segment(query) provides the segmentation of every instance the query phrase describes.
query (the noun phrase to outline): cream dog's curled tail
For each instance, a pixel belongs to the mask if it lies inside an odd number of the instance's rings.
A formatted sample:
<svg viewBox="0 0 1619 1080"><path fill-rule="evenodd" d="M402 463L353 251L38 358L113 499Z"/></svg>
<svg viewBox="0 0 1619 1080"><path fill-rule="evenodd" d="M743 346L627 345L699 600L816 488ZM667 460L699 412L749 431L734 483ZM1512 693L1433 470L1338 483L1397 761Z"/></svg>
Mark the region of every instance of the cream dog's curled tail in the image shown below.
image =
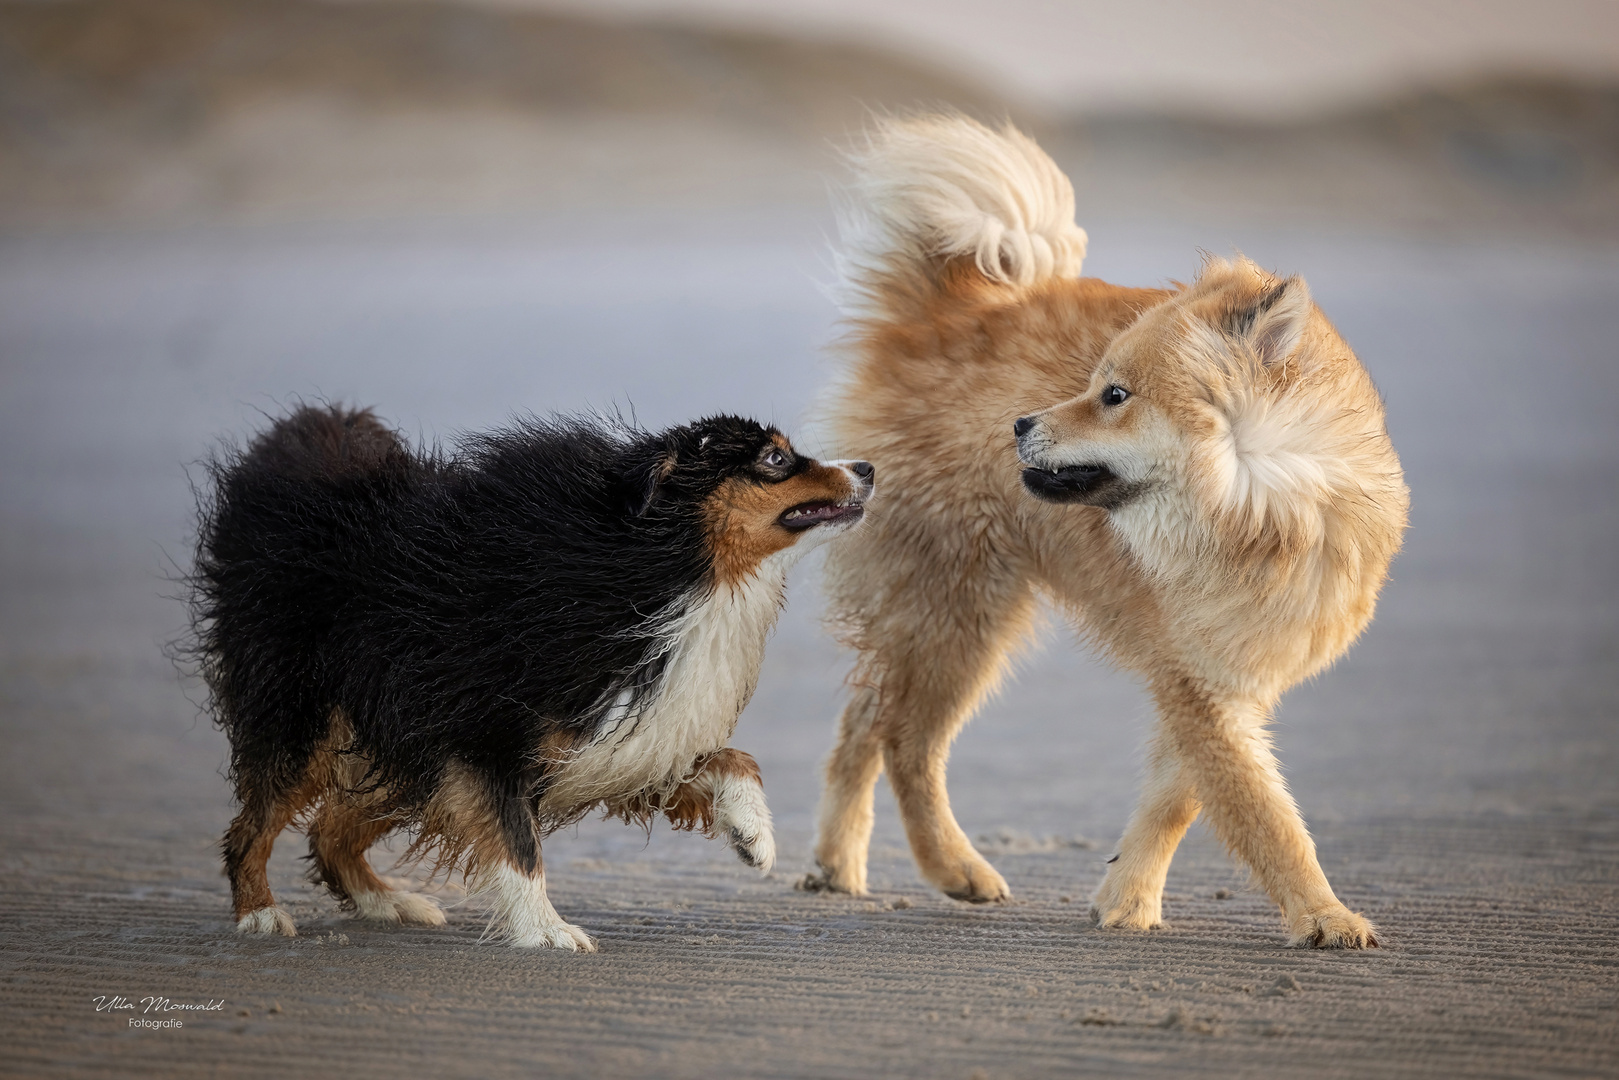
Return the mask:
<svg viewBox="0 0 1619 1080"><path fill-rule="evenodd" d="M955 258L968 255L985 280L1002 285L1026 287L1051 278L1078 278L1085 254L1088 234L1075 223L1074 193L1070 181L1033 140L1008 124L996 131L960 114L909 118L880 117L848 158L855 174L839 212L841 303L851 315L897 315L896 306L927 297L940 287L940 273Z"/></svg>

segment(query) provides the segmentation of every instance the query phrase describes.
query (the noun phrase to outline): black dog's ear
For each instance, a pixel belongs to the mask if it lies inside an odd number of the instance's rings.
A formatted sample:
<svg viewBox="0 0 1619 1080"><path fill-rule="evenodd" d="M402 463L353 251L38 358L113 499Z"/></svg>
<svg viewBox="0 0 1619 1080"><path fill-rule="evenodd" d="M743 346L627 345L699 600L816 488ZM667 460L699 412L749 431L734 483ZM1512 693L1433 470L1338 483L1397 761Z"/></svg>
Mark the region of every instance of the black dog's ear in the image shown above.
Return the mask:
<svg viewBox="0 0 1619 1080"><path fill-rule="evenodd" d="M648 448L639 461L626 472L625 479L628 490L628 508L632 516L639 517L645 515L656 500L663 485L674 471L677 463L676 448L666 443Z"/></svg>

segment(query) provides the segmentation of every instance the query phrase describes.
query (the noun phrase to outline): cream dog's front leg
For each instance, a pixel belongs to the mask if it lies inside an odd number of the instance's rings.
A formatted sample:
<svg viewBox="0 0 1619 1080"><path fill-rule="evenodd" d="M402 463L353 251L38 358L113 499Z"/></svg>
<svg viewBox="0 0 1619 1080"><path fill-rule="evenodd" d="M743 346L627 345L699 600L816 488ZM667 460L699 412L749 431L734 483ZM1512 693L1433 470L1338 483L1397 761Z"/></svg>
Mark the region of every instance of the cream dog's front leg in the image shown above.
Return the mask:
<svg viewBox="0 0 1619 1080"><path fill-rule="evenodd" d="M1093 900L1090 917L1101 926L1146 930L1160 924L1162 896L1168 869L1175 850L1200 808L1195 790L1169 740L1160 731L1149 747L1146 781L1142 795Z"/></svg>
<svg viewBox="0 0 1619 1080"><path fill-rule="evenodd" d="M1188 680L1157 688L1165 745L1172 750L1196 792L1215 831L1227 848L1248 864L1288 921L1293 945L1341 948L1376 947L1376 930L1366 919L1339 902L1318 862L1314 843L1280 772L1265 725L1270 711L1263 703L1221 700Z"/></svg>

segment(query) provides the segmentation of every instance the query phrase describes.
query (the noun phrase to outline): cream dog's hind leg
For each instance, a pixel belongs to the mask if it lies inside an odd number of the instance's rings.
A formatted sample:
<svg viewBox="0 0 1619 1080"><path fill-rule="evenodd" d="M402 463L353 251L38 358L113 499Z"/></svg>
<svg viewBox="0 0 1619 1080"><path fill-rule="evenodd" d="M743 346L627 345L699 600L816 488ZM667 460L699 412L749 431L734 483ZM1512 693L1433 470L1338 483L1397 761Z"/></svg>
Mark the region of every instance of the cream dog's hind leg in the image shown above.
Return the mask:
<svg viewBox="0 0 1619 1080"><path fill-rule="evenodd" d="M975 546L980 559L959 551L956 563L931 563L913 556L902 577L928 584L909 593L904 609L885 616L884 624L864 626L862 633L874 645L861 661L862 670L875 673L876 691L862 689L845 714L838 748L834 751L816 851L822 869L821 886L863 892L867 841L870 831L870 792L881 770L872 757L872 745L879 745L913 853L923 877L950 897L971 902L999 901L1011 895L1004 879L974 848L952 814L945 782L950 742L1001 675L1009 650L1028 630L1033 604L1031 588L986 542Z"/></svg>
<svg viewBox="0 0 1619 1080"><path fill-rule="evenodd" d="M874 727L879 706L877 688L859 684L841 717L836 745L826 765L824 787L819 810L815 858L822 873L805 878L805 887L862 895L867 893L867 866L870 836L874 825L875 786L882 770L882 746Z"/></svg>

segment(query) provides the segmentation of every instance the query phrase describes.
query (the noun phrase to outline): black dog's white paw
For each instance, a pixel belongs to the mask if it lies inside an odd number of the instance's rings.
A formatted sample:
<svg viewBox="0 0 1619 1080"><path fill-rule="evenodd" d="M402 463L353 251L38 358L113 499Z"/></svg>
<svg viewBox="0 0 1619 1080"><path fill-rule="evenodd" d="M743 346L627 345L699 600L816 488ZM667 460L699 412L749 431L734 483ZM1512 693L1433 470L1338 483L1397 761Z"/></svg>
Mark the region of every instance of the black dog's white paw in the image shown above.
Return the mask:
<svg viewBox="0 0 1619 1080"><path fill-rule="evenodd" d="M266 906L243 916L237 921L236 929L238 933L251 934L276 934L289 937L297 936L295 925L290 915L283 909L277 906Z"/></svg>
<svg viewBox="0 0 1619 1080"><path fill-rule="evenodd" d="M727 841L744 863L767 875L774 866L776 854L771 815L761 786L752 779L728 777L720 784L713 801L717 826L724 830Z"/></svg>

